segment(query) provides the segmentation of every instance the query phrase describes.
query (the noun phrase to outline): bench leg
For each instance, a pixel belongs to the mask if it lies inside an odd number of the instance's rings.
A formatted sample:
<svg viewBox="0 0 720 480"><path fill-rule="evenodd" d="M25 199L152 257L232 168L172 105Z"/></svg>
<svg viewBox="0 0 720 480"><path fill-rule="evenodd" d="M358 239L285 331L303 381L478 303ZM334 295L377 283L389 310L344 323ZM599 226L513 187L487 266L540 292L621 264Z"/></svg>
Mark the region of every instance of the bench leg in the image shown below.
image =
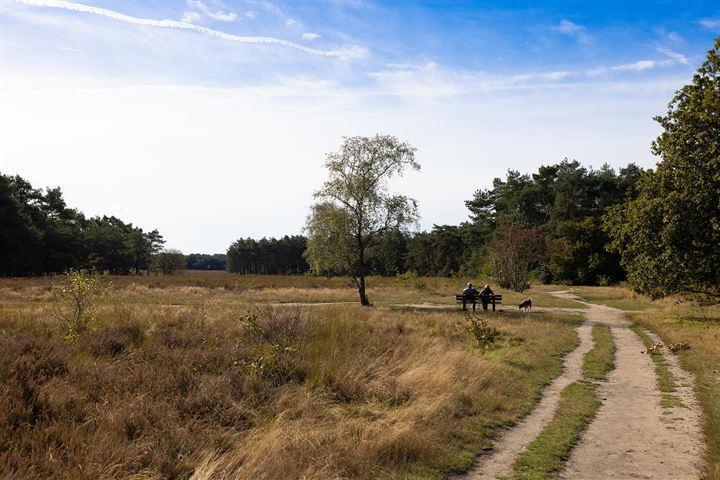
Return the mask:
<svg viewBox="0 0 720 480"><path fill-rule="evenodd" d="M496 311L496 307L495 300L493 300L492 303L492 311L494 312Z"/></svg>

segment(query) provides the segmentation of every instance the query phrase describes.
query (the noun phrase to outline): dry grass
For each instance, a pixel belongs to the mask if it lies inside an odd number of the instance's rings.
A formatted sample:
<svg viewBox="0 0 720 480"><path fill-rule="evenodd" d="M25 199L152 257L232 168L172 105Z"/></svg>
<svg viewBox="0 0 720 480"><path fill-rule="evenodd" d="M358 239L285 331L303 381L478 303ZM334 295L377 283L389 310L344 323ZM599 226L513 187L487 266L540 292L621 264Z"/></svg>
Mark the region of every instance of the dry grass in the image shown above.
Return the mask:
<svg viewBox="0 0 720 480"><path fill-rule="evenodd" d="M488 318L504 334L492 349L481 356L466 329L468 321L462 312L359 307L355 305L275 306L250 305L235 298L237 291L214 285L200 285L201 273L182 285L173 276L162 286L114 280L114 296L101 309L92 330L75 343L63 342L63 326L49 318L52 279L0 280L0 456L0 471L10 478L432 478L471 467L476 453L488 447L499 426L513 423L536 403L541 387L561 372L561 355L576 346L576 318L508 312ZM325 286L313 284L317 279L273 277L277 288L256 288L275 304L278 292L289 292L298 297L317 298L351 289L335 279ZM402 286L379 287L396 294ZM427 279L440 285L447 279Z"/></svg>
<svg viewBox="0 0 720 480"><path fill-rule="evenodd" d="M299 276L241 276L224 272L187 272L176 275L126 276L103 277L103 282L112 282L117 301L161 305L187 305L201 302L236 303L248 304L257 303L317 303L358 302L357 289L352 279ZM461 292L468 280L480 285L486 283L485 279L433 277L405 278L401 277L368 277L368 297L377 305L421 303L425 302L442 305L455 305L454 295ZM15 307L22 305L34 306L52 301L52 285L61 277L40 277L29 279L0 279L0 309L4 305ZM549 292L564 288L550 285L533 285L531 289L521 294L492 285L495 293L503 295L504 309L513 311L522 300L532 296L534 306L584 308L582 304L554 297Z"/></svg>

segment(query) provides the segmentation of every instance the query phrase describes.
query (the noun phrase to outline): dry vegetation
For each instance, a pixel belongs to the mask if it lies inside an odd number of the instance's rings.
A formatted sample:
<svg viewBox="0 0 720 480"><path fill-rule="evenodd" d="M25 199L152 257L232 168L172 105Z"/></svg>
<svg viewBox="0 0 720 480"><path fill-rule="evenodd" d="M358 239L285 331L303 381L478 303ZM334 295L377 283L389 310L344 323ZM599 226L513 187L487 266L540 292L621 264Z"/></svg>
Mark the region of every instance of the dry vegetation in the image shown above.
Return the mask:
<svg viewBox="0 0 720 480"><path fill-rule="evenodd" d="M488 447L499 426L510 424L529 411L538 398L541 387L560 372L562 354L578 344L573 330L578 318L520 314L513 309L486 317L503 334L482 356L467 329L469 322L463 312L359 307L355 305L282 306L261 304L288 293L290 300L327 302L354 293L346 279L271 277L240 277L222 274L197 274L172 277L116 278L111 297L98 310L97 318L75 343L64 341L65 327L50 315L53 301L52 278L0 281L0 456L0 469L7 478L435 478L471 467L476 453ZM436 291L449 301L460 280L414 278L418 301L430 301ZM378 305L408 294L407 280L391 279L376 282Z"/></svg>

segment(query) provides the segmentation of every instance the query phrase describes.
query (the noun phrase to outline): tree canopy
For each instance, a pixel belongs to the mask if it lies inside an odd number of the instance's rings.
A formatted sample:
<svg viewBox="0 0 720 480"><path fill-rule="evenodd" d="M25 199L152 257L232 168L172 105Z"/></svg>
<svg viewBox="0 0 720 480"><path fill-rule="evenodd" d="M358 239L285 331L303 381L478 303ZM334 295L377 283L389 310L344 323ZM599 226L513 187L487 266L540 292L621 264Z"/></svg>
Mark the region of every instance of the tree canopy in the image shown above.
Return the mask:
<svg viewBox="0 0 720 480"><path fill-rule="evenodd" d="M656 298L679 292L701 293L716 298L720 296L720 36L689 84L678 90L669 104L667 114L655 118L664 130L652 144L653 153L661 157L655 172L645 172L638 186L638 198L612 208L605 219L605 230L611 238L610 249L620 254L623 267L627 270L630 283L637 290Z"/></svg>
<svg viewBox="0 0 720 480"><path fill-rule="evenodd" d="M133 273L150 268L152 255L159 250L164 241L158 230L147 232L115 217L95 217L88 219L79 211L66 206L60 188L36 189L26 180L19 176L0 175L0 276L22 276L64 272L70 269L89 269L114 274Z"/></svg>
<svg viewBox="0 0 720 480"><path fill-rule="evenodd" d="M415 148L390 135L376 135L372 137L355 136L345 138L338 152L328 153L325 164L329 178L315 194L318 201L312 208L307 221L308 245L306 256L313 270L319 273L345 273L351 275L356 281L361 304L370 305L366 293L365 280L372 257L377 258L380 249L372 248L388 236L403 230L417 222L418 216L416 201L405 196L389 193L388 180L396 175L402 175L407 169L420 170L420 165L415 159Z"/></svg>

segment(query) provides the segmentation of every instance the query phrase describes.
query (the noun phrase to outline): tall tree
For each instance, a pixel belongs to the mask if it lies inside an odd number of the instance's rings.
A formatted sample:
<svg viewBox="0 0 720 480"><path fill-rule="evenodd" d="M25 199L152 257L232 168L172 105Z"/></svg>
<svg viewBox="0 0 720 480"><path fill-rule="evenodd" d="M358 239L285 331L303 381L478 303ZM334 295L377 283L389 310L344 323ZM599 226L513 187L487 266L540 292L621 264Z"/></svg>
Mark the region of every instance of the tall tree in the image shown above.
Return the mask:
<svg viewBox="0 0 720 480"><path fill-rule="evenodd" d="M623 205L612 208L605 221L605 228L611 238L610 249L620 253L623 266L627 269L629 282L637 290L657 298L677 292L694 292L720 299L720 192L720 36L703 64L697 71L690 83L679 90L669 104L667 115L655 117L664 130L652 145L653 153L662 157L655 171L646 173L640 180L638 198Z"/></svg>
<svg viewBox="0 0 720 480"><path fill-rule="evenodd" d="M418 218L416 201L402 195L393 195L388 192L388 180L396 175L401 176L406 169L419 170L421 165L415 160L415 148L389 135L377 135L373 137L354 136L345 138L339 152L328 153L325 165L328 170L329 178L314 195L319 201L313 206L306 225L308 236L308 248L305 254L311 266L316 272L348 273L352 276L358 288L359 297L361 305L370 305L366 292L366 277L373 245L384 235L393 231L401 231L416 223Z"/></svg>
<svg viewBox="0 0 720 480"><path fill-rule="evenodd" d="M508 222L503 222L496 233L495 238L489 247L492 259L494 273L501 287L511 288L517 292L522 292L529 287L528 277L531 269L543 259L545 246L540 231L534 227L526 227L522 225Z"/></svg>

